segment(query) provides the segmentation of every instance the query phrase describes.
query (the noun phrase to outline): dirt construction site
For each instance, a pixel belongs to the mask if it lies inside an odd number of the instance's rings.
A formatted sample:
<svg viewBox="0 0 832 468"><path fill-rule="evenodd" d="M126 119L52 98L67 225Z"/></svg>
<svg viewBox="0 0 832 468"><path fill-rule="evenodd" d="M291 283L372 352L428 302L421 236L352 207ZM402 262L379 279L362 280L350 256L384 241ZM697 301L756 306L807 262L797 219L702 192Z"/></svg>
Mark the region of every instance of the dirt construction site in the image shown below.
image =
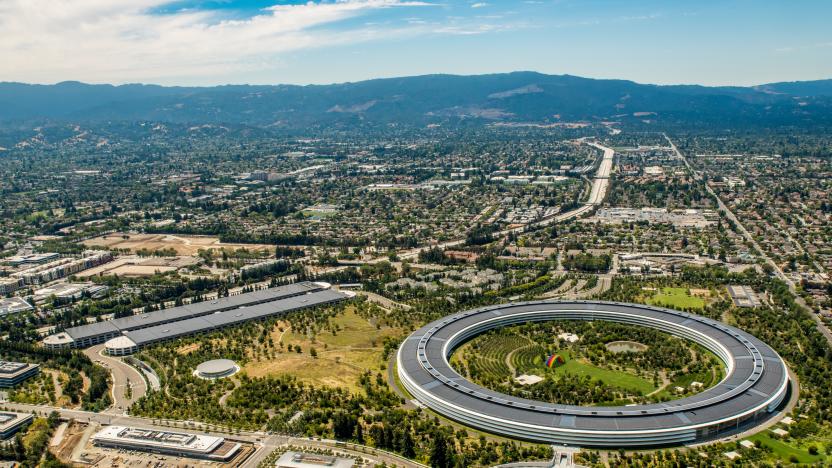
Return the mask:
<svg viewBox="0 0 832 468"><path fill-rule="evenodd" d="M152 252L157 250L172 249L180 256L190 256L197 255L200 250L218 250L223 249L230 250L245 249L255 251L273 249L271 245L252 244L222 243L217 237L205 236L154 234L118 233L118 232L89 239L83 242L87 247L95 248L121 249L136 252L144 249Z"/></svg>

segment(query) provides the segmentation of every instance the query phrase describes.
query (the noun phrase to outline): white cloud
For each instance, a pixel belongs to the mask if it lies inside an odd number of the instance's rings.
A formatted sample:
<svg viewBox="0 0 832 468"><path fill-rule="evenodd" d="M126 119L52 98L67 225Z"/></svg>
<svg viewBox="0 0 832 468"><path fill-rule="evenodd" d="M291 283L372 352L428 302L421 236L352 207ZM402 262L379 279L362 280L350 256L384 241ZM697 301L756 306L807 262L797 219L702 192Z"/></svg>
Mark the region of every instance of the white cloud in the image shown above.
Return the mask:
<svg viewBox="0 0 832 468"><path fill-rule="evenodd" d="M482 2L479 2L471 4L471 8L480 8L488 6L488 3Z"/></svg>
<svg viewBox="0 0 832 468"><path fill-rule="evenodd" d="M0 79L39 82L73 79L94 82L205 80L206 76L230 76L246 70L258 70L274 67L282 54L313 48L389 37L390 31L371 26L326 27L381 9L432 5L426 2L401 0L339 0L332 2L273 6L250 18L234 20L224 19L215 12L193 10L161 15L148 13L171 0L130 0L125 2L109 0L0 0L0 53L4 70Z"/></svg>

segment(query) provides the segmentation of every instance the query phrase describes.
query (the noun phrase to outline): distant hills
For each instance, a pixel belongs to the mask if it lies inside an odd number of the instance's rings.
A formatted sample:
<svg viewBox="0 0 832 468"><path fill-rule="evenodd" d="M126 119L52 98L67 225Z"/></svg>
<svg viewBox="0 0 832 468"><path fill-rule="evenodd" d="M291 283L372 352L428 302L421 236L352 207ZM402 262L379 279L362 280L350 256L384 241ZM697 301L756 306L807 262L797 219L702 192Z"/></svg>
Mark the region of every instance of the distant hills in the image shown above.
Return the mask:
<svg viewBox="0 0 832 468"><path fill-rule="evenodd" d="M683 125L733 127L754 126L829 126L832 121L832 80L767 84L751 87L657 86L622 80L598 80L566 75L548 75L531 72L471 76L433 75L371 80L344 84L300 86L288 85L261 86L171 87L133 84L118 86L65 82L52 85L0 83L0 122L16 124L39 121L61 122L150 121L195 124L233 124L265 128L298 128L335 125L385 125L394 123L420 126L432 123L540 123L614 121L636 125Z"/></svg>

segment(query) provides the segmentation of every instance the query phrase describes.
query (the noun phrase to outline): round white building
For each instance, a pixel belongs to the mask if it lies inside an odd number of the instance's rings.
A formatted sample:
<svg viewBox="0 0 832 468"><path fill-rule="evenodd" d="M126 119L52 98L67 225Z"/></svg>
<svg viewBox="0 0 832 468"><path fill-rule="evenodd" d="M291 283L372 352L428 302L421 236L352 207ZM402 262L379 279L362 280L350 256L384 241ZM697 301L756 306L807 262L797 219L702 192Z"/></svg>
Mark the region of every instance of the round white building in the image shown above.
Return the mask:
<svg viewBox="0 0 832 468"><path fill-rule="evenodd" d="M237 373L240 369L238 365L232 360L226 359L217 359L204 362L198 365L194 371L194 375L200 378L213 380L227 377Z"/></svg>
<svg viewBox="0 0 832 468"><path fill-rule="evenodd" d="M111 339L105 342L105 352L111 356L126 356L137 352L139 348L135 342L127 336L122 335Z"/></svg>
<svg viewBox="0 0 832 468"><path fill-rule="evenodd" d="M537 301L493 306L453 314L422 327L403 342L397 354L398 375L407 391L423 404L437 413L472 427L508 437L543 443L587 447L641 447L678 445L707 441L753 428L774 415L790 392L788 371L784 362L772 348L748 333L717 321L693 314L644 305L596 301ZM585 407L536 401L502 394L475 384L457 373L447 361L453 350L466 341L491 329L530 322L552 320L600 320L654 328L697 343L714 353L726 366L726 376L715 386L693 396L673 401L633 406Z"/></svg>

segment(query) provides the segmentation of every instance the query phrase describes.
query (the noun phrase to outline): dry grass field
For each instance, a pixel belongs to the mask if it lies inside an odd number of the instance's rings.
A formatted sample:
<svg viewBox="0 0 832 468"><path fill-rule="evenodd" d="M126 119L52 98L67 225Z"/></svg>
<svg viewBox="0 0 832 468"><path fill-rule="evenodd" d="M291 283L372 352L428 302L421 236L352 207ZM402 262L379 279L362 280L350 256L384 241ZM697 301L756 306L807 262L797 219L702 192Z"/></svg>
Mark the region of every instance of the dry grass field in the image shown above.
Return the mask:
<svg viewBox="0 0 832 468"><path fill-rule="evenodd" d="M282 352L273 359L256 361L247 364L244 369L248 375L253 377L274 374L290 374L302 381L311 384L345 388L355 392L359 391L358 380L361 374L368 370L374 372L381 372L384 363L382 359L384 338L404 335L404 330L382 326L378 330L374 324L356 314L354 308L348 308L345 312L330 321L340 327L340 331L334 336L329 332L322 333L314 338L287 328L288 322L280 322L271 335L276 344L282 340L285 346L301 346L302 353ZM313 348L317 351L317 357L312 357L309 352ZM285 332L280 331L281 326Z"/></svg>
<svg viewBox="0 0 832 468"><path fill-rule="evenodd" d="M220 249L234 250L243 248L254 251L269 250L274 246L259 244L249 244L221 243L217 237L207 236L174 235L158 234L139 234L113 233L84 241L84 245L91 248L108 248L125 249L134 252L144 249L151 251L166 249L174 249L178 255L192 256L197 254L199 250Z"/></svg>

